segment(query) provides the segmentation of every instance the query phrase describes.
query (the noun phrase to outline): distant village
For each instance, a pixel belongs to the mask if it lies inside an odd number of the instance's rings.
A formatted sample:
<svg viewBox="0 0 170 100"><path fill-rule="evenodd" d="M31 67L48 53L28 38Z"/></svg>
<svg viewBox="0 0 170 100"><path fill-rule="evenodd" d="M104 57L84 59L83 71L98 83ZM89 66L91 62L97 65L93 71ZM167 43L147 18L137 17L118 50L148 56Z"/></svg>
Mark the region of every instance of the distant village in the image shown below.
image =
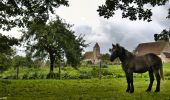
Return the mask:
<svg viewBox="0 0 170 100"><path fill-rule="evenodd" d="M162 59L163 63L165 63L170 62L170 43L168 42L162 41L158 41L156 42L152 42L142 43L138 44L138 45L133 51L133 52L136 56L140 56L148 53L153 53L160 57ZM100 51L100 46L97 42L94 46L92 51L85 52L83 61L86 62L91 62L93 64L99 64L103 55L104 55L106 54L101 54ZM109 58L106 58L110 56L107 56L105 59L109 61ZM116 60L117 61L113 63L115 63L119 62Z"/></svg>

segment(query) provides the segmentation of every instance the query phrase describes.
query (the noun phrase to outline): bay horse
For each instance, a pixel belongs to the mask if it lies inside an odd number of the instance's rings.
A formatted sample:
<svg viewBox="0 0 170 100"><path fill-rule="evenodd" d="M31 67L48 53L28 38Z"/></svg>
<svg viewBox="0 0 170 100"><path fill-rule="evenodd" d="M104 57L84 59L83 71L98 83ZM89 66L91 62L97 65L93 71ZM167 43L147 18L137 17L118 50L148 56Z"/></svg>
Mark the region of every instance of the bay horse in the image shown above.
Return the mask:
<svg viewBox="0 0 170 100"><path fill-rule="evenodd" d="M133 93L134 92L133 77L133 73L144 73L148 71L149 73L150 83L146 91L146 92L150 92L151 91L154 80L154 75L155 75L157 83L155 92L159 92L160 90L160 80L161 78L164 79L163 75L163 71L162 62L161 58L156 55L152 53L146 54L142 56L136 56L132 53L127 50L123 47L122 47L118 44L114 45L113 43L112 45L112 49L110 49L111 54L110 59L110 61L114 61L114 59L119 58L121 62L122 66L122 68L124 71L126 75L127 85L128 83L126 91L127 92Z"/></svg>

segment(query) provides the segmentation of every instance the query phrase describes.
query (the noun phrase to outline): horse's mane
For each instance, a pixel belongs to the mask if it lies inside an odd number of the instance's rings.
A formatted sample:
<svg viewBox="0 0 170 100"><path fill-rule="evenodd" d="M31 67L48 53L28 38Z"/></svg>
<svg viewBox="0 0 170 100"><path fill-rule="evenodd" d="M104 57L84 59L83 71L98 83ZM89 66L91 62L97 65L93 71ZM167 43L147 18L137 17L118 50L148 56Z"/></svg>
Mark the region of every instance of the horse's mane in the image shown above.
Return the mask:
<svg viewBox="0 0 170 100"><path fill-rule="evenodd" d="M120 46L122 50L122 53L127 56L132 56L130 57L134 56L134 54L126 49L124 47Z"/></svg>

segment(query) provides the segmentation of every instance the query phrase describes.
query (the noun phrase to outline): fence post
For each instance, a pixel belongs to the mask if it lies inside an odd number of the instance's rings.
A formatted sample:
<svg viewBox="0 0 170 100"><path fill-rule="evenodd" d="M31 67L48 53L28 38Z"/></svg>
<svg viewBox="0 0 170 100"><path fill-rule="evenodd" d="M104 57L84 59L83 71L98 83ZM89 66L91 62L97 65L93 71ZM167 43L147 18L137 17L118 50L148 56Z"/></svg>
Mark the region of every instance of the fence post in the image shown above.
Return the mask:
<svg viewBox="0 0 170 100"><path fill-rule="evenodd" d="M19 63L17 67L17 74L16 78L17 80L19 76L19 72L20 60Z"/></svg>
<svg viewBox="0 0 170 100"><path fill-rule="evenodd" d="M59 81L61 78L61 64L59 62Z"/></svg>
<svg viewBox="0 0 170 100"><path fill-rule="evenodd" d="M102 73L101 74L101 69L102 65L100 60L99 69L99 79L101 79Z"/></svg>

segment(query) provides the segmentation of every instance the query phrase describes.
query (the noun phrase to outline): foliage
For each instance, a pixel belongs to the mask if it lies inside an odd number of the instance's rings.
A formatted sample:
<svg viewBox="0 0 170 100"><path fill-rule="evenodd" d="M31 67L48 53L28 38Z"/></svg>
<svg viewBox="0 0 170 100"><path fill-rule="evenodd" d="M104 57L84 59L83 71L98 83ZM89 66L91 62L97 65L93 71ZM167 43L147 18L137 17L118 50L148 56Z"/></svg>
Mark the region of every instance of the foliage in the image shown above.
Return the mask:
<svg viewBox="0 0 170 100"><path fill-rule="evenodd" d="M22 67L27 66L27 62L25 58L26 57L19 56L15 56L14 58L13 56L12 62L12 66L15 68L20 66L24 66Z"/></svg>
<svg viewBox="0 0 170 100"><path fill-rule="evenodd" d="M17 39L16 39L13 37L11 37L3 35L0 33L0 53L4 53L9 54L7 53L12 53L13 50L12 50L11 46L16 45L18 45L19 44Z"/></svg>
<svg viewBox="0 0 170 100"><path fill-rule="evenodd" d="M12 48L13 45L18 45L19 44L17 39L15 39L15 38L3 35L0 33L0 69L1 71L5 70L10 67L11 61L11 56L13 56L15 52L14 51Z"/></svg>
<svg viewBox="0 0 170 100"><path fill-rule="evenodd" d="M169 0L106 0L105 4L100 6L99 7L97 11L98 11L100 16L104 16L104 18L108 18L112 17L115 13L116 10L121 10L122 12L122 18L129 18L131 20L137 20L137 19L141 20L144 19L142 20L147 20L149 23L151 20L152 12L150 8L146 8L145 6L149 4L151 7L152 5L152 7L165 5L168 1ZM170 15L170 8L169 10L169 14L168 18Z"/></svg>
<svg viewBox="0 0 170 100"><path fill-rule="evenodd" d="M10 55L7 55L3 53L0 53L0 71L3 71L8 69L9 67L10 69L11 63L11 59Z"/></svg>
<svg viewBox="0 0 170 100"><path fill-rule="evenodd" d="M169 31L165 29L159 34L154 34L154 40L156 41L163 40L169 42L170 38L170 28Z"/></svg>
<svg viewBox="0 0 170 100"><path fill-rule="evenodd" d="M106 63L106 65L109 61L110 63L110 56L107 52L106 54L101 55L101 58L102 62Z"/></svg>
<svg viewBox="0 0 170 100"><path fill-rule="evenodd" d="M54 14L54 9L59 7L61 5L68 6L68 1L66 0L1 0L0 3L0 29L3 28L5 30L9 30L14 27L18 26L19 27L29 26L31 22L31 20L35 19L36 20L41 23L45 23L49 18L50 14Z"/></svg>
<svg viewBox="0 0 170 100"><path fill-rule="evenodd" d="M86 79L99 78L99 66L81 66L76 70L70 66L66 66L68 67L62 67L61 70L61 79ZM26 67L20 67L19 79L44 79L48 78L46 77L49 72L49 71L48 67L34 67L30 68ZM111 65L105 68L101 68L101 71L102 79L122 78L125 78L125 75L120 65ZM16 69L11 69L13 68L9 69L0 74L0 78L3 79L15 79L16 77ZM169 67L170 63L166 63L165 65L164 63L164 72L165 80L170 80L170 71ZM134 73L134 78L139 78L148 81L149 79L148 73L147 72L143 74L138 74ZM55 74L54 78L57 79L59 79L59 76L58 69L54 69L54 74Z"/></svg>

